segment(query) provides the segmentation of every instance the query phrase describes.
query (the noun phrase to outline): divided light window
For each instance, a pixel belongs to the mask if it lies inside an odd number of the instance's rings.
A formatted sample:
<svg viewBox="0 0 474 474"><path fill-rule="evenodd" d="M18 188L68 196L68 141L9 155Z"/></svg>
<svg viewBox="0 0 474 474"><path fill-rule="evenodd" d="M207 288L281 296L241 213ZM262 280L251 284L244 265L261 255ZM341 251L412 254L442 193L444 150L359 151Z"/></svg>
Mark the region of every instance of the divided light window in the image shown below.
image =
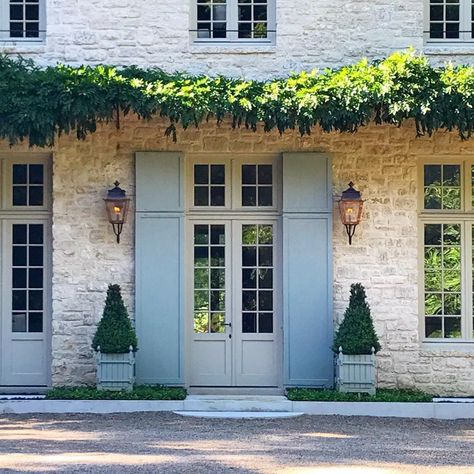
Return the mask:
<svg viewBox="0 0 474 474"><path fill-rule="evenodd" d="M45 18L45 0L0 0L0 39L16 41L21 40L26 40L31 41L44 39L45 27L44 28Z"/></svg>
<svg viewBox="0 0 474 474"><path fill-rule="evenodd" d="M440 340L474 340L474 227L473 202L474 164L466 161L444 163L423 163L423 191L421 209L422 238L423 278L421 303L423 308L423 336L427 341Z"/></svg>
<svg viewBox="0 0 474 474"><path fill-rule="evenodd" d="M453 42L472 41L474 38L474 17L473 13L474 7L474 0L428 0L428 22L427 37L430 42L442 41Z"/></svg>
<svg viewBox="0 0 474 474"><path fill-rule="evenodd" d="M191 32L194 42L207 42L211 41L226 42L273 42L275 37L275 23L274 0L196 0L194 28Z"/></svg>

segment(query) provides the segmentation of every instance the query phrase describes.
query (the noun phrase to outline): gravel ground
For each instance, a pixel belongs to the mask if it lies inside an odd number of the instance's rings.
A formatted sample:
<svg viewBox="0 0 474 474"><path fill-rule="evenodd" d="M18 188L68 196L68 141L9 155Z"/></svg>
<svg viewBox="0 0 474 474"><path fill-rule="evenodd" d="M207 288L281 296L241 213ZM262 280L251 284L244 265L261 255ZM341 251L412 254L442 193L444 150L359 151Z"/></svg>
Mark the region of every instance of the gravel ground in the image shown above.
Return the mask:
<svg viewBox="0 0 474 474"><path fill-rule="evenodd" d="M240 473L333 474L451 473L455 474L474 473L474 420L446 421L418 420L386 418L302 416L298 418L269 420L234 420L187 418L169 413L142 413L136 414L90 415L0 415L0 472L128 473L216 473L225 472Z"/></svg>

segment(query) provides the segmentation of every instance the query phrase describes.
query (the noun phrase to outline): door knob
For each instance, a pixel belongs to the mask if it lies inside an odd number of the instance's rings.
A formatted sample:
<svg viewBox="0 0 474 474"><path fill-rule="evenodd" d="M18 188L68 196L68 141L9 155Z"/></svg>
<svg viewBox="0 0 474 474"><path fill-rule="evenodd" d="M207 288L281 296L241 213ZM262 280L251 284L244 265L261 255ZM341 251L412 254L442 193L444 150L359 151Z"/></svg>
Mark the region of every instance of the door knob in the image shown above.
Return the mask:
<svg viewBox="0 0 474 474"><path fill-rule="evenodd" d="M223 323L224 326L232 327L232 323L228 322L230 323Z"/></svg>

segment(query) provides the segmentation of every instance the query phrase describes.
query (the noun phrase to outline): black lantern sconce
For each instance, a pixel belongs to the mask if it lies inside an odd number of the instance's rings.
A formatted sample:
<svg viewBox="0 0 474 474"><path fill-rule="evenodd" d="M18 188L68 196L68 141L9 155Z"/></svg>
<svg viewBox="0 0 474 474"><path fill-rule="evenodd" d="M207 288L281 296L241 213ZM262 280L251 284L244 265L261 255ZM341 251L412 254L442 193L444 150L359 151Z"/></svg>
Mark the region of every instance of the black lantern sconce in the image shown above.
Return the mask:
<svg viewBox="0 0 474 474"><path fill-rule="evenodd" d="M360 223L364 200L361 199L361 193L353 188L354 182L349 182L349 188L343 191L341 198L338 202L339 206L340 217L343 225L345 226L346 232L349 238L349 245L351 245L356 226Z"/></svg>
<svg viewBox="0 0 474 474"><path fill-rule="evenodd" d="M127 217L130 199L126 197L126 191L119 187L119 183L117 180L114 184L114 188L108 190L107 197L104 199L108 218L113 227L113 231L117 238L117 243L120 243L120 235Z"/></svg>

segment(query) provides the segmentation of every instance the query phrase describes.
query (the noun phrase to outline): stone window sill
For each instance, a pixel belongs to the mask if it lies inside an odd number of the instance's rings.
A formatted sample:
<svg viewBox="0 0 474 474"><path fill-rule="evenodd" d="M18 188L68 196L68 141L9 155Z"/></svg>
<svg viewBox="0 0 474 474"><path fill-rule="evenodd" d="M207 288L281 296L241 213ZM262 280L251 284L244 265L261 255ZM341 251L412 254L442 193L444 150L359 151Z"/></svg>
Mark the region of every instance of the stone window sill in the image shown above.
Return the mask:
<svg viewBox="0 0 474 474"><path fill-rule="evenodd" d="M474 42L464 43L429 43L424 46L424 54L434 56L439 55L474 55Z"/></svg>
<svg viewBox="0 0 474 474"><path fill-rule="evenodd" d="M272 54L276 53L276 47L274 43L260 44L246 44L226 43L212 44L208 42L199 43L197 42L190 45L190 52L194 54Z"/></svg>
<svg viewBox="0 0 474 474"><path fill-rule="evenodd" d="M465 342L467 341L447 342L442 341L438 342L431 342L423 341L421 347L422 350L429 352L446 352L469 353L474 353L474 341Z"/></svg>
<svg viewBox="0 0 474 474"><path fill-rule="evenodd" d="M40 54L45 52L45 40L31 41L6 41L0 40L0 53L5 54L23 54L38 53Z"/></svg>

